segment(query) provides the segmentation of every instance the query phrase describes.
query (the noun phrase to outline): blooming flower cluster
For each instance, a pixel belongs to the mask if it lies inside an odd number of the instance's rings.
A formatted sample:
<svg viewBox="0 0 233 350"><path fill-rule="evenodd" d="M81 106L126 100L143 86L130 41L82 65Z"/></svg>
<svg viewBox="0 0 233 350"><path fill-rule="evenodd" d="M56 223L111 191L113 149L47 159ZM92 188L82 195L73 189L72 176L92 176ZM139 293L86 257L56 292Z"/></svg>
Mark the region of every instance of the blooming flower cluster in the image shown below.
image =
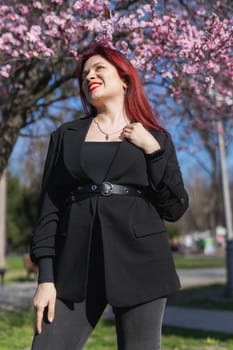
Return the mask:
<svg viewBox="0 0 233 350"><path fill-rule="evenodd" d="M189 20L185 13L179 15L172 12L163 16L156 11L156 1L142 1L140 5L132 11L128 9L117 11L117 1L99 0L77 0L72 3L56 0L45 1L39 0L32 0L27 3L16 0L5 0L4 5L0 3L0 74L3 79L10 78L16 68L25 61L33 58L44 59L51 57L70 57L77 60L84 47L94 39L107 45L113 45L127 55L132 61L136 68L146 73L145 79L154 79L159 69L162 76L168 83L173 97L179 102L184 94L189 99L190 103L208 105L209 110L216 114L216 110L224 109L227 114L232 107L233 75L233 57L232 53L233 41L233 20L219 17L214 13L208 15L204 6L198 8L197 13L201 20L201 26L195 25L194 21ZM220 7L220 1L215 6Z"/></svg>

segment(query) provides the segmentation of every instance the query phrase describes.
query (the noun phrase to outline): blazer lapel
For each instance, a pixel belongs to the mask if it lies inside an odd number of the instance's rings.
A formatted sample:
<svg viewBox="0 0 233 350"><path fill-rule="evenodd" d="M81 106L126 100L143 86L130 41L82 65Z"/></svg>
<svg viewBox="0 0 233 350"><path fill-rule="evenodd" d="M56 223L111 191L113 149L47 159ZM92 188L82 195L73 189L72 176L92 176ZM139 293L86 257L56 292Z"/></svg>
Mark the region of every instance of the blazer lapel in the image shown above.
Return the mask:
<svg viewBox="0 0 233 350"><path fill-rule="evenodd" d="M63 146L63 151L64 163L67 169L72 175L73 177L78 178L87 177L83 168L82 155L82 146L84 141L90 125L92 121L92 117L85 117L87 118L82 118L70 124L65 131L64 135Z"/></svg>

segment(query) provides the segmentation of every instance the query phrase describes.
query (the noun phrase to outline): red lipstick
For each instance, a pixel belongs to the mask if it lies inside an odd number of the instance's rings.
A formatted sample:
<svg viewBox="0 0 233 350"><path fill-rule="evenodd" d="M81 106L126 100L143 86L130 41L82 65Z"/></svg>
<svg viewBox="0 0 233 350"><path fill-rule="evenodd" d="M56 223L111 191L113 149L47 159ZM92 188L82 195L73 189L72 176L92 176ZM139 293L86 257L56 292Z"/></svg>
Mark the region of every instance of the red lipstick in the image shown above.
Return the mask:
<svg viewBox="0 0 233 350"><path fill-rule="evenodd" d="M100 82L92 82L88 84L88 91L92 91L99 87L99 86L103 84Z"/></svg>

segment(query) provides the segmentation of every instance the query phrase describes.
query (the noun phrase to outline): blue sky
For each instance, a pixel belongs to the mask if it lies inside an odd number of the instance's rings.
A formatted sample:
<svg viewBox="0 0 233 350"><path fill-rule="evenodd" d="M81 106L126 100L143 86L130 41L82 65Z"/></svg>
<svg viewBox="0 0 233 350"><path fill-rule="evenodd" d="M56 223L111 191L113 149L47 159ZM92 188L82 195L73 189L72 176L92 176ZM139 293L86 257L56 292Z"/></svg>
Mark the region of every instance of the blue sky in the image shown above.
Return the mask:
<svg viewBox="0 0 233 350"><path fill-rule="evenodd" d="M197 160L198 157L206 166L210 168L211 164L208 156L204 150L198 149L196 147L196 151L193 155L191 152L195 148L191 145L195 143L195 136L191 135L188 140L190 144L189 150L180 150L181 143L180 140L179 133L177 133L177 124L173 123L166 126L168 130L172 135L177 152L177 154L180 165L185 181L188 182L193 175L193 171L197 172L200 177L208 178L208 175L204 169L200 165ZM17 175L21 174L23 170L21 166L22 162L21 160L25 157L25 149L27 149L31 139L20 137L17 142L11 156L10 163L9 167L12 172ZM232 178L233 170L233 157L231 156L233 151L233 144L232 142L230 149L229 155L227 157L228 170L229 178Z"/></svg>

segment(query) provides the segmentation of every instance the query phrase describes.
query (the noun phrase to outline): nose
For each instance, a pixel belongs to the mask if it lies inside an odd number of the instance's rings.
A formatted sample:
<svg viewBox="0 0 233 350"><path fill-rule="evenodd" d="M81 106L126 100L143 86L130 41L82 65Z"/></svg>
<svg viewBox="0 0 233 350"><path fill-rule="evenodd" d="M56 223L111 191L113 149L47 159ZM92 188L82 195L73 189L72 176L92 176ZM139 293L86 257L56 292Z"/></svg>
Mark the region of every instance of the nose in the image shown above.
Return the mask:
<svg viewBox="0 0 233 350"><path fill-rule="evenodd" d="M88 81L90 81L96 78L96 75L94 71L92 70L90 70L86 76L85 79Z"/></svg>

